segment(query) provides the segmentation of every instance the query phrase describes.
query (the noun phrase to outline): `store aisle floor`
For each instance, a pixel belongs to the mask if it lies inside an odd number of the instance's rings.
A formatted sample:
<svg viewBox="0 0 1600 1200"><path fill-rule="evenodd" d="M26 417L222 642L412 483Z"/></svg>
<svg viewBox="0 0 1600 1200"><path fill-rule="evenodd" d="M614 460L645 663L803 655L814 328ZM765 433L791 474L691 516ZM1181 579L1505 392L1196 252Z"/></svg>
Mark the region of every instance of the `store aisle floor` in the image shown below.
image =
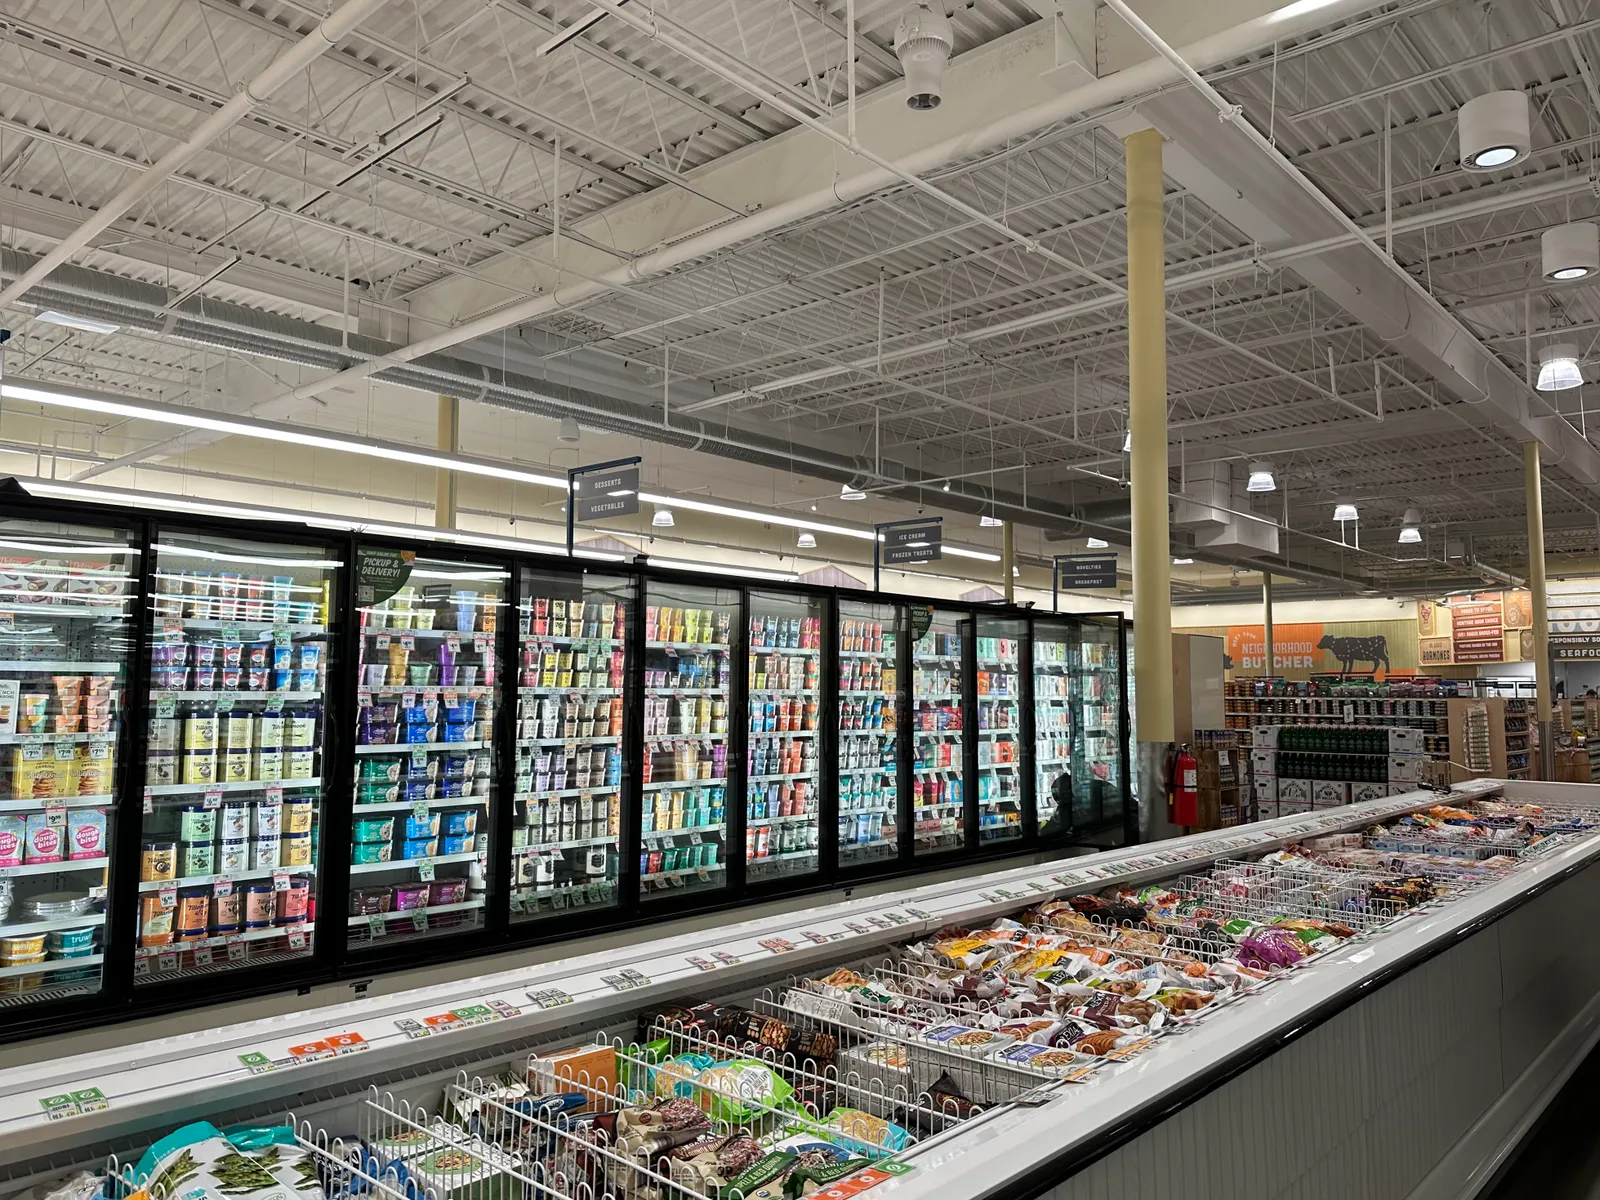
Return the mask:
<svg viewBox="0 0 1600 1200"><path fill-rule="evenodd" d="M1543 1121L1519 1149L1517 1158L1495 1187L1482 1194L1481 1200L1523 1200L1537 1195L1542 1200L1600 1200L1600 1140L1593 1138L1595 1090L1600 1086L1600 1049L1596 1049L1580 1065L1550 1107Z"/></svg>

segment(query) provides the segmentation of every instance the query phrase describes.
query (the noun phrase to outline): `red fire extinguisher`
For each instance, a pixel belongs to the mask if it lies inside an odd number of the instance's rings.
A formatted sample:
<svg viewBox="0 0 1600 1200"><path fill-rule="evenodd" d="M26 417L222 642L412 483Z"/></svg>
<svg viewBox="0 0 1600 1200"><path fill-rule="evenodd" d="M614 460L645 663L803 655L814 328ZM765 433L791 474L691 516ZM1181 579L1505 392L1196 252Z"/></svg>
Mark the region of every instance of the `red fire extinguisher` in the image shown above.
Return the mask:
<svg viewBox="0 0 1600 1200"><path fill-rule="evenodd" d="M1178 749L1171 765L1171 799L1169 807L1171 823L1184 827L1193 827L1200 823L1198 803L1198 763L1188 744L1183 744Z"/></svg>

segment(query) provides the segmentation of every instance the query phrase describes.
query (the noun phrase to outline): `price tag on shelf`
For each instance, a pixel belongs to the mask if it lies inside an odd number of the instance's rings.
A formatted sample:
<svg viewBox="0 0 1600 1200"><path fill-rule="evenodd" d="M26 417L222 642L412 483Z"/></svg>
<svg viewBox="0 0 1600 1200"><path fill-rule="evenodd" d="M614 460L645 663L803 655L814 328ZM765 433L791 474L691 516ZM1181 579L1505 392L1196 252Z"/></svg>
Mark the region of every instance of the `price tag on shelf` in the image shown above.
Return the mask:
<svg viewBox="0 0 1600 1200"><path fill-rule="evenodd" d="M801 936L815 944L827 944L829 940L827 936L818 932L811 930L803 930Z"/></svg>
<svg viewBox="0 0 1600 1200"><path fill-rule="evenodd" d="M490 647L489 639L482 637L474 637L473 642L473 650L480 655L486 652Z"/></svg>
<svg viewBox="0 0 1600 1200"><path fill-rule="evenodd" d="M147 976L150 972L150 961L148 957L142 956L135 959L134 966L134 973L136 977Z"/></svg>
<svg viewBox="0 0 1600 1200"><path fill-rule="evenodd" d="M400 638L401 647L409 652L415 650L416 640L413 634L402 634Z"/></svg>
<svg viewBox="0 0 1600 1200"><path fill-rule="evenodd" d="M420 769L426 766L428 759L428 755L427 750L419 746L411 750L410 760L413 767Z"/></svg>
<svg viewBox="0 0 1600 1200"><path fill-rule="evenodd" d="M208 946L201 946L194 949L192 953L194 965L197 967L207 966L211 965L213 958L213 950Z"/></svg>
<svg viewBox="0 0 1600 1200"><path fill-rule="evenodd" d="M647 986L651 981L636 969L628 968L613 975L606 975L601 977L602 981L618 992L641 988Z"/></svg>
<svg viewBox="0 0 1600 1200"><path fill-rule="evenodd" d="M866 934L870 932L867 926L858 922L850 921L843 922L847 929L858 934Z"/></svg>
<svg viewBox="0 0 1600 1200"><path fill-rule="evenodd" d="M71 762L76 756L75 747L71 741L63 740L57 740L54 746L54 757L57 762Z"/></svg>
<svg viewBox="0 0 1600 1200"><path fill-rule="evenodd" d="M284 892L289 890L290 886L290 876L286 873L279 872L272 875L273 883L274 892Z"/></svg>
<svg viewBox="0 0 1600 1200"><path fill-rule="evenodd" d="M219 897L225 897L231 895L233 891L235 881L231 878L223 877L219 877L213 886L214 894Z"/></svg>
<svg viewBox="0 0 1600 1200"><path fill-rule="evenodd" d="M454 654L459 654L461 647L461 640L459 636L455 635L446 636L445 643L449 650Z"/></svg>
<svg viewBox="0 0 1600 1200"><path fill-rule="evenodd" d="M204 807L208 809L215 809L220 808L222 801L222 792L219 790L211 790L204 793L203 800Z"/></svg>
<svg viewBox="0 0 1600 1200"><path fill-rule="evenodd" d="M690 843L697 846L702 844L702 835L698 832L691 832L689 836Z"/></svg>
<svg viewBox="0 0 1600 1200"><path fill-rule="evenodd" d="M226 691L217 693L217 704L219 709L231 709L237 706L240 701L240 694L235 691Z"/></svg>
<svg viewBox="0 0 1600 1200"><path fill-rule="evenodd" d="M291 632L283 621L275 621L273 629L273 642L275 646L286 647L292 644Z"/></svg>
<svg viewBox="0 0 1600 1200"><path fill-rule="evenodd" d="M417 909L412 911L411 916L411 923L414 930L419 933L427 931L429 924L428 915L426 909Z"/></svg>
<svg viewBox="0 0 1600 1200"><path fill-rule="evenodd" d="M418 820L428 820L430 817L430 812L429 801L425 799L416 799L412 805L412 817Z"/></svg>
<svg viewBox="0 0 1600 1200"><path fill-rule="evenodd" d="M378 651L386 650L390 647L391 639L389 634L385 633L379 633L374 635L374 649Z"/></svg>
<svg viewBox="0 0 1600 1200"><path fill-rule="evenodd" d="M773 937L761 940L758 944L772 953L777 954L791 952L795 949L794 943L782 938Z"/></svg>
<svg viewBox="0 0 1600 1200"><path fill-rule="evenodd" d="M1353 703L1346 701L1343 705L1343 721L1347 724L1354 724L1354 710Z"/></svg>
<svg viewBox="0 0 1600 1200"><path fill-rule="evenodd" d="M933 915L930 911L916 907L906 906L904 911L913 917L924 920L929 920L933 919Z"/></svg>
<svg viewBox="0 0 1600 1200"><path fill-rule="evenodd" d="M432 882L435 878L435 864L431 862L424 862L418 866L418 873L419 879L423 882Z"/></svg>
<svg viewBox="0 0 1600 1200"><path fill-rule="evenodd" d="M288 936L288 945L291 950L298 951L303 951L307 946L307 934L302 930L297 930L292 932Z"/></svg>
<svg viewBox="0 0 1600 1200"><path fill-rule="evenodd" d="M413 692L404 692L401 696L401 701L402 707L409 708L416 706L418 698L417 693Z"/></svg>
<svg viewBox="0 0 1600 1200"><path fill-rule="evenodd" d="M879 929L886 929L892 927L890 922L883 917L873 914L866 917L867 922L872 926Z"/></svg>
<svg viewBox="0 0 1600 1200"><path fill-rule="evenodd" d="M103 884L99 885L94 885L88 888L88 895L90 900L103 900L107 894L107 886Z"/></svg>
<svg viewBox="0 0 1600 1200"><path fill-rule="evenodd" d="M157 969L164 973L177 971L179 959L177 954L168 952L157 955Z"/></svg>
<svg viewBox="0 0 1600 1200"><path fill-rule="evenodd" d="M387 931L385 921L381 915L370 915L367 920L369 937L374 939L384 937Z"/></svg>
<svg viewBox="0 0 1600 1200"><path fill-rule="evenodd" d="M240 628L237 624L224 624L220 630L220 640L224 642L232 642L236 643L242 641L242 636Z"/></svg>
<svg viewBox="0 0 1600 1200"><path fill-rule="evenodd" d="M164 620L162 626L163 637L168 640L182 640L185 632L183 624L181 620L169 617Z"/></svg>
<svg viewBox="0 0 1600 1200"><path fill-rule="evenodd" d="M25 737L22 742L22 760L27 761L42 761L45 757L45 748L43 739L38 737Z"/></svg>
<svg viewBox="0 0 1600 1200"><path fill-rule="evenodd" d="M266 697L265 708L267 712L281 712L284 707L284 699L282 695L270 695Z"/></svg>
<svg viewBox="0 0 1600 1200"><path fill-rule="evenodd" d="M887 910L881 915L894 925L907 923L909 919L905 913L891 910Z"/></svg>
<svg viewBox="0 0 1600 1200"><path fill-rule="evenodd" d="M229 962L242 961L248 957L248 949L246 941L242 936L235 935L227 938L224 944Z"/></svg>
<svg viewBox="0 0 1600 1200"><path fill-rule="evenodd" d="M710 877L707 868L703 867L696 867L696 874L699 880L703 882L708 882Z"/></svg>
<svg viewBox="0 0 1600 1200"><path fill-rule="evenodd" d="M573 1003L573 996L558 988L549 988L534 992L528 992L529 999L540 1009L549 1009Z"/></svg>
<svg viewBox="0 0 1600 1200"><path fill-rule="evenodd" d="M168 693L158 696L156 706L156 717L168 719L175 717L176 709L176 697Z"/></svg>
<svg viewBox="0 0 1600 1200"><path fill-rule="evenodd" d="M176 885L164 886L158 890L158 906L165 911L176 910L177 900Z"/></svg>
<svg viewBox="0 0 1600 1200"><path fill-rule="evenodd" d="M686 960L690 965L703 972L715 970L717 964L698 956L687 956Z"/></svg>
<svg viewBox="0 0 1600 1200"><path fill-rule="evenodd" d="M266 802L270 805L275 804L282 804L284 795L284 789L280 786L275 787L271 786L266 788L264 793Z"/></svg>

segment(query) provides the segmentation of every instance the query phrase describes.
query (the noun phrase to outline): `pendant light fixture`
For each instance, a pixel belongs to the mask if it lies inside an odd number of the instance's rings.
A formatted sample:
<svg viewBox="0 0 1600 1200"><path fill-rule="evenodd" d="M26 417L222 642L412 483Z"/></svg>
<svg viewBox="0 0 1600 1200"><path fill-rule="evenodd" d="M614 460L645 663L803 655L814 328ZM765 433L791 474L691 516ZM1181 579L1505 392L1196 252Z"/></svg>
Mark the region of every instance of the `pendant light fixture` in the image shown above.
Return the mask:
<svg viewBox="0 0 1600 1200"><path fill-rule="evenodd" d="M1402 544L1416 544L1422 542L1422 537L1420 528L1422 521L1419 511L1414 508L1409 508L1405 511L1402 521L1402 526L1397 541Z"/></svg>
<svg viewBox="0 0 1600 1200"><path fill-rule="evenodd" d="M1332 519L1337 522L1353 521L1358 519L1358 511L1356 505L1349 501L1338 501L1335 506Z"/></svg>
<svg viewBox="0 0 1600 1200"><path fill-rule="evenodd" d="M656 508L652 520L652 526L658 528L672 528L675 524L675 519L671 510L666 508Z"/></svg>
<svg viewBox="0 0 1600 1200"><path fill-rule="evenodd" d="M1519 90L1488 92L1469 101L1458 110L1458 137L1461 165L1464 170L1480 172L1507 168L1525 159L1531 151L1530 113L1527 97Z"/></svg>
<svg viewBox="0 0 1600 1200"><path fill-rule="evenodd" d="M797 548L802 549L812 549L816 547L816 538L810 531L803 531L798 535L797 542Z"/></svg>
<svg viewBox="0 0 1600 1200"><path fill-rule="evenodd" d="M992 528L1001 527L1005 522L989 513L981 515L979 525L984 528Z"/></svg>
<svg viewBox="0 0 1600 1200"><path fill-rule="evenodd" d="M580 442L581 434L579 425L576 419L572 417L565 417L561 421L557 440L566 445L575 445Z"/></svg>
<svg viewBox="0 0 1600 1200"><path fill-rule="evenodd" d="M1554 281L1567 281L1587 278L1600 272L1600 227L1591 222L1577 222L1557 226L1545 231L1541 238L1542 273L1545 278Z"/></svg>
<svg viewBox="0 0 1600 1200"><path fill-rule="evenodd" d="M859 501L866 499L866 493L858 487L854 481L841 485L840 500L851 501Z"/></svg>
<svg viewBox="0 0 1600 1200"><path fill-rule="evenodd" d="M1273 465L1265 461L1255 461L1250 464L1247 491L1251 493L1269 493L1276 490Z"/></svg>
<svg viewBox="0 0 1600 1200"><path fill-rule="evenodd" d="M1541 391L1561 391L1581 386L1583 379L1576 346L1570 343L1559 343L1542 348L1539 353L1539 369L1536 386Z"/></svg>
<svg viewBox="0 0 1600 1200"><path fill-rule="evenodd" d="M1108 542L1097 537L1091 536L1086 539L1086 549L1103 549L1108 548Z"/></svg>

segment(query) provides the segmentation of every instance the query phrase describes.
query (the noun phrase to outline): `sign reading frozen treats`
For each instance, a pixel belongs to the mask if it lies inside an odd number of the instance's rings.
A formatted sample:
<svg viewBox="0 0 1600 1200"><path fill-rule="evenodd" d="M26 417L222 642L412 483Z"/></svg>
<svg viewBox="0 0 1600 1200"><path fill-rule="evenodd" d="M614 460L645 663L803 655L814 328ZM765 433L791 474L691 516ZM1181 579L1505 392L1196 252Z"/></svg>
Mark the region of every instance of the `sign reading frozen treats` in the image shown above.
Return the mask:
<svg viewBox="0 0 1600 1200"><path fill-rule="evenodd" d="M357 604L364 606L375 605L393 597L409 580L415 557L415 551L363 546L358 548L356 564L357 576Z"/></svg>

